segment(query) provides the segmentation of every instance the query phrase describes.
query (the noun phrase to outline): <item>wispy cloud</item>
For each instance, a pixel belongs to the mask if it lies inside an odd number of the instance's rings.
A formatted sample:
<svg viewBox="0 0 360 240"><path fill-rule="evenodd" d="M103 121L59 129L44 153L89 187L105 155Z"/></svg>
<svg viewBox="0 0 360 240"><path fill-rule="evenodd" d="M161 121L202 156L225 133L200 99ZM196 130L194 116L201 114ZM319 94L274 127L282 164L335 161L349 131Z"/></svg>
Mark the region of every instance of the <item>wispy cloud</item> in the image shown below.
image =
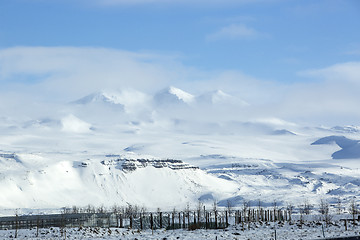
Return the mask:
<svg viewBox="0 0 360 240"><path fill-rule="evenodd" d="M173 68L177 68L178 74L182 71L180 66L176 66L176 61L172 56L160 55L148 53L140 53L101 48L50 47L16 47L0 50L0 83L3 85L15 85L19 88L23 87L29 90L42 89L44 94L44 92L54 94L54 95L67 93L68 95L81 94L104 88L114 88L131 87L148 89L154 87L154 88L165 85L178 77L171 73Z"/></svg>
<svg viewBox="0 0 360 240"><path fill-rule="evenodd" d="M348 81L355 83L359 83L360 85L360 62L347 62L345 63L341 63L330 66L325 68L319 69L315 69L299 72L299 74L303 76L307 76L316 77L328 80L335 81L343 82Z"/></svg>
<svg viewBox="0 0 360 240"><path fill-rule="evenodd" d="M215 32L206 36L206 39L209 40L214 41L224 39L236 40L243 39L253 39L258 37L262 35L259 32L254 29L249 27L244 24L232 24L227 26L226 26Z"/></svg>
<svg viewBox="0 0 360 240"><path fill-rule="evenodd" d="M251 104L246 113L238 112L240 117L274 116L294 121L299 119L321 123L334 122L341 120L348 124L360 120L360 113L356 110L360 101L358 91L360 84L360 62L352 62L340 63L320 69L311 69L298 73L304 78L317 78L317 81L296 82L291 84L257 79L238 70L202 71L192 67L183 65L180 60L173 56L161 55L154 53L143 53L101 48L55 47L17 47L0 50L0 112L9 114L15 110L24 113L33 114L38 111L45 112L53 107L44 108L36 103L41 101L46 102L64 103L79 98L92 92L104 89L116 89L133 88L150 93L157 91L166 86L174 85L195 94L211 90L220 89L235 95Z"/></svg>

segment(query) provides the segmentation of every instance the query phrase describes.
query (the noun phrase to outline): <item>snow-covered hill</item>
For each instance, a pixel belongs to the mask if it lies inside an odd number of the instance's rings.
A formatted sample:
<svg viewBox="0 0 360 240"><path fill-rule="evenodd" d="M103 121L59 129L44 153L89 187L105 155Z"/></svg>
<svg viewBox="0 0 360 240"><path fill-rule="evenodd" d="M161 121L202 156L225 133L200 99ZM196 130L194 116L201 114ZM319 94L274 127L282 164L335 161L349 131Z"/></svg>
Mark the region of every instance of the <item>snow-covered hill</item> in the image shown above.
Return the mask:
<svg viewBox="0 0 360 240"><path fill-rule="evenodd" d="M273 116L252 117L245 115L253 106L240 100L242 96L233 96L218 90L196 94L188 93L173 86L153 94L135 90L103 91L94 93L68 104L58 105L45 113L20 118L3 114L0 118L0 190L0 208L55 208L74 205L83 206L89 204L110 206L115 203L143 205L150 209L161 208L183 208L187 203L194 204L199 200L209 205L216 201L221 207L230 202L234 205L241 205L243 201L257 201L260 197L265 204L270 204L275 200L282 204L289 202L298 203L307 199L315 204L321 197L333 202L338 198L345 200L360 194L359 145L360 133L357 126L331 127L306 126Z"/></svg>
<svg viewBox="0 0 360 240"><path fill-rule="evenodd" d="M209 192L218 197L230 196L237 188L236 184L225 180L219 179L201 170L177 160L120 159L109 156L100 156L84 159L85 155L67 157L62 154L22 154L0 153L1 175L0 188L3 193L0 198L2 207L11 208L56 208L63 206L82 205L86 204L111 206L117 204L124 205L131 203L150 208L154 210L158 207L163 208L171 208L175 206L180 206L185 202L196 202L198 197Z"/></svg>
<svg viewBox="0 0 360 240"><path fill-rule="evenodd" d="M347 138L343 136L329 136L320 139L311 144L313 145L330 144L336 144L340 147L343 149L333 153L332 156L335 159L349 159L360 158L360 140L354 140Z"/></svg>

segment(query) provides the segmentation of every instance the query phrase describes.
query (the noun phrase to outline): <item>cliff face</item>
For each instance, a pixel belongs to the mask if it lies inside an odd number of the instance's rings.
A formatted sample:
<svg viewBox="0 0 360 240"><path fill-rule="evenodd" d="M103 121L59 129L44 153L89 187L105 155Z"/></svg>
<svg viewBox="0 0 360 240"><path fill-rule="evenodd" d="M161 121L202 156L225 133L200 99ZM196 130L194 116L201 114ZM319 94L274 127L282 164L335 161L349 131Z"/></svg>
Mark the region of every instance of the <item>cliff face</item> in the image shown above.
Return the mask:
<svg viewBox="0 0 360 240"><path fill-rule="evenodd" d="M144 168L150 166L157 168L169 168L173 170L190 169L198 169L198 167L185 163L184 162L180 160L170 159L163 160L151 159L126 159L119 158L115 159L109 159L101 161L102 164L107 166L111 165L115 165L117 168L122 170L126 172L129 171L134 171L139 168Z"/></svg>

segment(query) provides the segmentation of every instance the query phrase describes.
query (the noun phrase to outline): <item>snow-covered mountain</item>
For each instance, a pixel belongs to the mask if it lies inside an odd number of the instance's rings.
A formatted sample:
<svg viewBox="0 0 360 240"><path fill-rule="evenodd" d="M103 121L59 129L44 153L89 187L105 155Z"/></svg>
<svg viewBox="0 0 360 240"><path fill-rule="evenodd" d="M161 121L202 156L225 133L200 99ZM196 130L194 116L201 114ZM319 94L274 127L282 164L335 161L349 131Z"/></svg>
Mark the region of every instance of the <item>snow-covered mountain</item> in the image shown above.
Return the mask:
<svg viewBox="0 0 360 240"><path fill-rule="evenodd" d="M333 130L340 133L359 133L360 131L360 126L348 125L350 126L336 126L331 129Z"/></svg>
<svg viewBox="0 0 360 240"><path fill-rule="evenodd" d="M159 92L154 96L154 100L157 104L164 105L183 104L192 104L195 100L195 96L185 91L175 87L171 86Z"/></svg>
<svg viewBox="0 0 360 240"><path fill-rule="evenodd" d="M251 117L246 115L252 108L251 104L246 104L238 97L216 90L195 95L174 87L170 87L154 94L128 89L116 91L100 91L54 109L35 117L27 116L23 119L10 116L0 116L0 192L0 210L6 208L56 208L74 205L83 206L89 204L110 206L115 203L144 205L150 209L161 208L183 208L187 203L194 204L199 200L212 205L215 199L222 207L229 201L234 205L241 205L244 200L255 201L262 197L264 204L271 204L275 199L281 204L288 202L299 203L305 198L315 203L320 197L333 201L340 197L345 201L354 196L360 196L359 147L360 133L355 126L329 127L306 126L274 116Z"/></svg>
<svg viewBox="0 0 360 240"><path fill-rule="evenodd" d="M76 104L81 105L88 106L93 104L113 107L117 110L121 109L127 112L132 112L138 108L142 108L146 105L150 98L144 93L133 89L124 89L126 90L112 91L101 91L93 93L72 102L72 104Z"/></svg>
<svg viewBox="0 0 360 240"><path fill-rule="evenodd" d="M104 91L100 91L88 95L73 102L75 104L82 104L99 103L118 104L122 104L119 94L113 93L109 93Z"/></svg>
<svg viewBox="0 0 360 240"><path fill-rule="evenodd" d="M241 99L226 93L221 90L214 90L216 91L207 92L200 95L196 97L196 101L201 104L210 104L215 105L224 104L228 104L242 106L246 106L250 105L245 101Z"/></svg>
<svg viewBox="0 0 360 240"><path fill-rule="evenodd" d="M337 151L332 154L332 158L337 159L349 159L360 158L360 140L355 140L342 136L330 136L319 139L311 144L313 145L332 144L336 144L342 149L338 151Z"/></svg>

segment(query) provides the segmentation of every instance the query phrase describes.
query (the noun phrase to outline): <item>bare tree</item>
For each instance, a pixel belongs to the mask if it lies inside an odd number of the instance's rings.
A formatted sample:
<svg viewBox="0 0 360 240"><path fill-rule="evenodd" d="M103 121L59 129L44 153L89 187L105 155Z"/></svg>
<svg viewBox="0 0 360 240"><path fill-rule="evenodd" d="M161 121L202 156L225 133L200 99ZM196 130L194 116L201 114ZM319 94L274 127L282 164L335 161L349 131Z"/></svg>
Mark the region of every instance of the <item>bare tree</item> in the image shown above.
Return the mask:
<svg viewBox="0 0 360 240"><path fill-rule="evenodd" d="M158 215L161 213L161 209L158 207L156 211Z"/></svg>
<svg viewBox="0 0 360 240"><path fill-rule="evenodd" d="M309 215L312 209L312 206L306 198L304 201L304 204L301 206L300 211L302 211L303 214Z"/></svg>
<svg viewBox="0 0 360 240"><path fill-rule="evenodd" d="M217 222L218 218L217 220L218 216L217 206L217 202L214 198L213 207L213 209L215 221L215 228L217 228Z"/></svg>
<svg viewBox="0 0 360 240"><path fill-rule="evenodd" d="M217 202L214 198L213 205L213 210L214 212L217 211Z"/></svg>
<svg viewBox="0 0 360 240"><path fill-rule="evenodd" d="M291 223L292 217L291 219L294 208L294 206L290 201L287 205L286 209L287 209L289 216L289 220Z"/></svg>
<svg viewBox="0 0 360 240"><path fill-rule="evenodd" d="M144 205L140 210L140 211L144 216L147 211L147 209Z"/></svg>
<svg viewBox="0 0 360 240"><path fill-rule="evenodd" d="M68 207L64 207L61 209L61 213L64 214L70 214L71 213L71 209Z"/></svg>
<svg viewBox="0 0 360 240"><path fill-rule="evenodd" d="M277 213L278 208L277 210L278 205L276 199L273 201L273 211L274 221L278 220Z"/></svg>
<svg viewBox="0 0 360 240"><path fill-rule="evenodd" d="M350 214L353 216L353 221L355 221L356 214L358 214L358 209L357 204L355 198L352 198L350 202L349 209Z"/></svg>
<svg viewBox="0 0 360 240"><path fill-rule="evenodd" d="M248 215L248 221L250 221L250 215L248 211L249 211L250 206L250 202L249 201L245 201L245 199L243 202L242 209L244 220L245 222L246 220L246 215Z"/></svg>
<svg viewBox="0 0 360 240"><path fill-rule="evenodd" d="M262 203L260 199L258 199L257 206L258 207L257 214L257 221L261 220L261 221L265 220L263 218L263 214Z"/></svg>
<svg viewBox="0 0 360 240"><path fill-rule="evenodd" d="M118 205L114 204L111 208L111 212L115 214L121 213L120 212L120 207Z"/></svg>
<svg viewBox="0 0 360 240"><path fill-rule="evenodd" d="M337 202L336 208L337 210L337 214L341 214L342 210L342 202L340 197L338 197Z"/></svg>
<svg viewBox="0 0 360 240"><path fill-rule="evenodd" d="M134 209L133 205L132 205L128 203L127 207L125 209L125 215L128 217L133 216L134 210Z"/></svg>
<svg viewBox="0 0 360 240"><path fill-rule="evenodd" d="M276 211L278 206L277 202L275 199L273 202L273 210Z"/></svg>
<svg viewBox="0 0 360 240"><path fill-rule="evenodd" d="M319 211L322 216L323 220L326 224L330 224L329 223L331 220L331 215L329 213L330 209L330 205L329 204L326 200L322 199L320 201L319 207Z"/></svg>
<svg viewBox="0 0 360 240"><path fill-rule="evenodd" d="M105 209L104 205L102 205L97 208L97 213L101 213L101 214L106 212L106 207Z"/></svg>
<svg viewBox="0 0 360 240"><path fill-rule="evenodd" d="M138 217L139 213L141 208L137 205L134 205L134 215L132 216L137 217Z"/></svg>
<svg viewBox="0 0 360 240"><path fill-rule="evenodd" d="M226 204L227 202L227 205L226 206L228 214L230 215L228 216L231 216L233 209L233 204L231 200L227 200Z"/></svg>
<svg viewBox="0 0 360 240"><path fill-rule="evenodd" d="M157 211L157 216L160 227L161 229L162 227L162 222L163 224L162 216L162 212L160 208L158 206Z"/></svg>
<svg viewBox="0 0 360 240"><path fill-rule="evenodd" d="M87 213L95 213L95 207L89 204L89 205L86 206L85 211Z"/></svg>
<svg viewBox="0 0 360 240"><path fill-rule="evenodd" d="M133 218L134 218L138 215L139 209L140 208L136 205L134 205L134 206L128 203L127 207L125 209L125 216L129 218L130 220L130 228L132 228L133 222Z"/></svg>
<svg viewBox="0 0 360 240"><path fill-rule="evenodd" d="M80 212L80 209L76 206L74 206L76 205L72 206L72 213L76 214Z"/></svg>
<svg viewBox="0 0 360 240"><path fill-rule="evenodd" d="M258 204L257 205L259 213L260 212L262 208L262 203L260 199L258 199Z"/></svg>
<svg viewBox="0 0 360 240"><path fill-rule="evenodd" d="M201 220L201 212L203 208L203 203L200 201L198 201L197 212L198 220L198 224Z"/></svg>
<svg viewBox="0 0 360 240"><path fill-rule="evenodd" d="M244 218L245 218L246 215L249 207L250 207L250 202L249 201L245 201L244 199L242 206L242 210Z"/></svg>
<svg viewBox="0 0 360 240"><path fill-rule="evenodd" d="M177 212L175 206L172 211L172 225L173 231L175 228L175 222L176 214Z"/></svg>

